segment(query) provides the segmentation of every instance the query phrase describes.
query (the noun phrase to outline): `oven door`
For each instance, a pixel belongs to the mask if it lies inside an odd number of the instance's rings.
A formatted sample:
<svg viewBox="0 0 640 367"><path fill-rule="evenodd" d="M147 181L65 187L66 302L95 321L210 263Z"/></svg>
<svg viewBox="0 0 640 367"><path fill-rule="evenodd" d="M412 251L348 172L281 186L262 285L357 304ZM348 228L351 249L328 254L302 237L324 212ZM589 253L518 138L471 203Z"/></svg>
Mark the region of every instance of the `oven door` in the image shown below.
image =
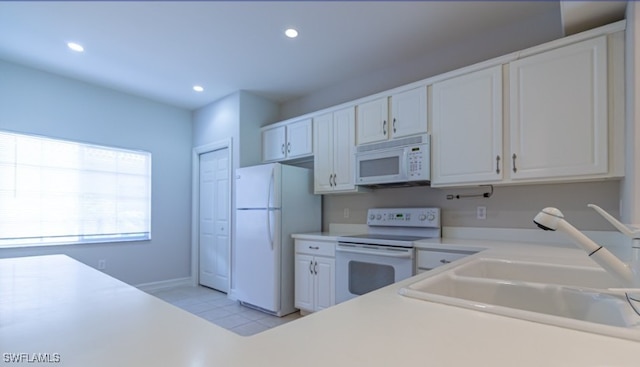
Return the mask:
<svg viewBox="0 0 640 367"><path fill-rule="evenodd" d="M414 248L408 248L347 243L340 242L336 248L336 303L342 302L407 278L414 275Z"/></svg>

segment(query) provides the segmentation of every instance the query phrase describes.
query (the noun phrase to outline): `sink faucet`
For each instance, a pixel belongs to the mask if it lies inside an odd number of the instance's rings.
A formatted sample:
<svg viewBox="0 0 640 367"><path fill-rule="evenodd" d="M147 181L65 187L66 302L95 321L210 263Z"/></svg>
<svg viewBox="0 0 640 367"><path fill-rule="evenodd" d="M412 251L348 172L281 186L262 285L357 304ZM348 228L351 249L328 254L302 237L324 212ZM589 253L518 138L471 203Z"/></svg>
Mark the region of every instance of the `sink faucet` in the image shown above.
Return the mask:
<svg viewBox="0 0 640 367"><path fill-rule="evenodd" d="M549 207L545 208L535 216L534 223L543 230L549 230L553 231L558 230L567 234L582 248L588 253L591 258L608 272L621 282L624 287L633 288L640 288L640 229L632 229L621 223L608 213L596 205L592 204L588 204L589 207L594 209L606 219L617 229L625 235L632 239L632 253L631 262L628 264L622 261L605 248L597 244L582 233L566 221L561 211L556 208Z"/></svg>

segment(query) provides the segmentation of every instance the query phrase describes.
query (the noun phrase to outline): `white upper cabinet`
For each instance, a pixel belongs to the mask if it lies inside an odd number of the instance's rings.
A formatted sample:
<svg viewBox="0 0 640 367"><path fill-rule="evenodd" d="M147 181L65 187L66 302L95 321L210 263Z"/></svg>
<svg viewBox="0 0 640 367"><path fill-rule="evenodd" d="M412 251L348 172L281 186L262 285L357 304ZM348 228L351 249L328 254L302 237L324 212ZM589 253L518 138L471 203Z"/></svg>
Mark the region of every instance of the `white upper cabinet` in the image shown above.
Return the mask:
<svg viewBox="0 0 640 367"><path fill-rule="evenodd" d="M262 147L263 151L262 155L263 161L275 161L284 159L286 156L286 126L279 126L281 127L272 128L267 130L263 130L262 135Z"/></svg>
<svg viewBox="0 0 640 367"><path fill-rule="evenodd" d="M502 65L492 67L455 77L432 84L432 186L466 183L488 183L503 180L503 156L502 73Z"/></svg>
<svg viewBox="0 0 640 367"><path fill-rule="evenodd" d="M313 127L311 118L273 127L264 128L262 133L263 162L269 162L293 159L311 156L313 153L313 141L312 137Z"/></svg>
<svg viewBox="0 0 640 367"><path fill-rule="evenodd" d="M391 122L390 126L392 137L403 137L418 134L423 134L427 132L427 102L426 87L421 87L392 95L391 99Z"/></svg>
<svg viewBox="0 0 640 367"><path fill-rule="evenodd" d="M357 106L357 144L363 144L387 140L386 139L389 137L388 100L387 96L379 99L364 103Z"/></svg>
<svg viewBox="0 0 640 367"><path fill-rule="evenodd" d="M314 191L318 194L345 192L353 192L359 189L355 186L354 171L355 158L354 154L355 142L355 115L354 106L336 111L313 118L314 130Z"/></svg>
<svg viewBox="0 0 640 367"><path fill-rule="evenodd" d="M464 70L458 75L436 82L431 86L432 172L432 185L441 187L486 184L502 184L564 182L624 177L624 32L619 31L571 42L560 40L521 53L525 56L479 70Z"/></svg>
<svg viewBox="0 0 640 367"><path fill-rule="evenodd" d="M357 107L357 145L382 141L392 138L427 133L427 110L426 87L416 88L360 104Z"/></svg>
<svg viewBox="0 0 640 367"><path fill-rule="evenodd" d="M509 79L510 95L510 177L515 180L596 175L606 174L608 170L608 121L607 36L602 36L511 62Z"/></svg>

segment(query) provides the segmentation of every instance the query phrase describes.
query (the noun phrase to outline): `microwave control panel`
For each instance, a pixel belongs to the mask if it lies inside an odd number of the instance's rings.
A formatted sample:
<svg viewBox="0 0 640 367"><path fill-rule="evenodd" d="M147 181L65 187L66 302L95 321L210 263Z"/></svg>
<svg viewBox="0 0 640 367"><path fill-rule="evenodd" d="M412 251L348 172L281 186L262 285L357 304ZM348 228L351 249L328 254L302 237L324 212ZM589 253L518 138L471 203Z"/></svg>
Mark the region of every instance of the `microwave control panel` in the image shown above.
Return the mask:
<svg viewBox="0 0 640 367"><path fill-rule="evenodd" d="M426 158L425 150L426 152L425 146L419 146L408 147L407 157L408 161L408 171L409 179L418 179L422 178L424 167L423 165Z"/></svg>
<svg viewBox="0 0 640 367"><path fill-rule="evenodd" d="M370 226L388 226L411 227L440 227L440 208L373 208L368 210L367 223Z"/></svg>

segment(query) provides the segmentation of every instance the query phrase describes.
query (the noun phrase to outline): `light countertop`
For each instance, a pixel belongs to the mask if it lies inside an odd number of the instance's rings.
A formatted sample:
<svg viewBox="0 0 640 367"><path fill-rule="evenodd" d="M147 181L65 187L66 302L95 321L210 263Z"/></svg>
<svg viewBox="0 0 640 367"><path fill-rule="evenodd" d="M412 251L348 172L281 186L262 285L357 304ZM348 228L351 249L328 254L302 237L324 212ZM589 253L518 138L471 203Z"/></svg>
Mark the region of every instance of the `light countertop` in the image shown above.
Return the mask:
<svg viewBox="0 0 640 367"><path fill-rule="evenodd" d="M3 360L23 354L32 359L39 354L56 354L64 366L382 366L418 365L427 366L638 366L640 343L636 342L408 298L397 294L399 288L431 275L425 273L250 337L242 337L188 313L65 256L49 256L0 259L0 350ZM493 246L480 254L510 257L552 257L560 262L585 263L591 261L579 250L547 246L492 242ZM482 242L455 245L482 246Z"/></svg>

